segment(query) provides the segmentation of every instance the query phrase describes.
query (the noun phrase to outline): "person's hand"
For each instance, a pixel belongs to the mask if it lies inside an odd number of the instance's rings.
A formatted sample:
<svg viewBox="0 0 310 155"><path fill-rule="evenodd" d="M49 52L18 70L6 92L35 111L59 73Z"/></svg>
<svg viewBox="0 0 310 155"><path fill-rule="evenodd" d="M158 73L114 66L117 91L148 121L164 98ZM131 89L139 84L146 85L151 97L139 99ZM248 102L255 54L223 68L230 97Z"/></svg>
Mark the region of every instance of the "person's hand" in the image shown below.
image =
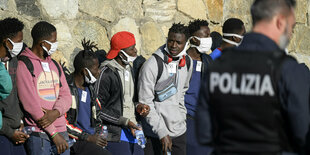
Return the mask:
<svg viewBox="0 0 310 155"><path fill-rule="evenodd" d="M130 129L133 136L135 137L135 131L137 130L141 130L141 128L140 128L134 124L134 123L129 120L128 125L129 130Z"/></svg>
<svg viewBox="0 0 310 155"><path fill-rule="evenodd" d="M44 113L45 113L43 117L38 120L38 124L43 128L45 128L52 124L59 116L60 114L58 110L52 110L42 109Z"/></svg>
<svg viewBox="0 0 310 155"><path fill-rule="evenodd" d="M15 131L12 136L11 139L15 144L24 143L29 137L30 136L18 130L15 130Z"/></svg>
<svg viewBox="0 0 310 155"><path fill-rule="evenodd" d="M95 135L89 135L87 139L88 142L91 142L97 145L102 147L107 146L107 141L108 140L104 139L97 134L93 134Z"/></svg>
<svg viewBox="0 0 310 155"><path fill-rule="evenodd" d="M161 139L162 147L163 154L166 154L169 148L169 151L172 151L172 143L171 139L169 135L166 136Z"/></svg>
<svg viewBox="0 0 310 155"><path fill-rule="evenodd" d="M149 114L150 108L148 105L139 103L137 106L136 110L141 116L145 117Z"/></svg>
<svg viewBox="0 0 310 155"><path fill-rule="evenodd" d="M53 141L56 146L58 153L59 154L60 154L66 151L69 147L68 148L68 143L66 141L62 136L63 135L58 134L56 135L54 135L56 136L52 138Z"/></svg>

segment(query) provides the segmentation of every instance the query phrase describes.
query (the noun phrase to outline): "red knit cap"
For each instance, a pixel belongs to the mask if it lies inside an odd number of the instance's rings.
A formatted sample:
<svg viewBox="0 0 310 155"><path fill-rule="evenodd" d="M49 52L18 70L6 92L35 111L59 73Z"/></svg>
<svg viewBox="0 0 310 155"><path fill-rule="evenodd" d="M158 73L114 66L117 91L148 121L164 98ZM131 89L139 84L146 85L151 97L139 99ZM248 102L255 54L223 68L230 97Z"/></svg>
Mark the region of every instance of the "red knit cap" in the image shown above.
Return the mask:
<svg viewBox="0 0 310 155"><path fill-rule="evenodd" d="M134 34L131 33L126 31L122 31L113 35L113 37L111 39L111 48L106 57L108 59L113 59L117 56L121 49L127 48L136 44Z"/></svg>

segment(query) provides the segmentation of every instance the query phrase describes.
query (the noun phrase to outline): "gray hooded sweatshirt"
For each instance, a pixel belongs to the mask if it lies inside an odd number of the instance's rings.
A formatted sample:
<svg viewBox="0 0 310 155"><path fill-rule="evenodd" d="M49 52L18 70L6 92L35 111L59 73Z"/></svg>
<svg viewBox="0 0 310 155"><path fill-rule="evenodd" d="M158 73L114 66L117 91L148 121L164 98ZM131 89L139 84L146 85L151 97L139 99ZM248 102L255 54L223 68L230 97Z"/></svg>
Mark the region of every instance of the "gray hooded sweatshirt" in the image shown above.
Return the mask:
<svg viewBox="0 0 310 155"><path fill-rule="evenodd" d="M189 82L191 77L192 71L192 61L189 71L186 66L180 68L176 67L177 79L177 93L165 100L161 102L154 101L155 95L155 86L168 79L169 78L168 65L175 62L178 67L179 61L173 61L168 64L163 63L163 71L161 76L157 82L156 81L158 73L158 67L157 62L154 56L151 56L145 63L141 69L139 76L138 84L139 96L139 102L150 106L150 113L142 120L144 132L148 136L160 139L168 135L173 138L180 136L186 132L186 117L187 111L184 102L184 96L189 86ZM164 57L163 51L165 46L161 46L155 53L162 58Z"/></svg>

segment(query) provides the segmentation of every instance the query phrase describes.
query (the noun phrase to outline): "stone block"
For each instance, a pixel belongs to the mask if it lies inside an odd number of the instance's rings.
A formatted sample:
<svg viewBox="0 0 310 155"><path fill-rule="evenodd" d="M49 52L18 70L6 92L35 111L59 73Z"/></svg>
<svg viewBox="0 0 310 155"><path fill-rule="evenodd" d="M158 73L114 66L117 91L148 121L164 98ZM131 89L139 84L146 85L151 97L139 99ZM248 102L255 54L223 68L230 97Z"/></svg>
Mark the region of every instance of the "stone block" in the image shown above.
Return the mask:
<svg viewBox="0 0 310 155"><path fill-rule="evenodd" d="M309 5L308 7L309 3L308 0L298 0L297 2L297 6L295 10L296 18L296 22L301 23L307 23L307 13L308 9Z"/></svg>
<svg viewBox="0 0 310 155"><path fill-rule="evenodd" d="M116 12L115 8L117 7L115 4L116 1L112 0L79 0L79 8L81 11L86 13L92 16L98 17L107 21L112 22L118 17L118 14Z"/></svg>
<svg viewBox="0 0 310 155"><path fill-rule="evenodd" d="M288 46L289 51L291 51L297 53L301 53L306 55L310 55L310 43L309 45L310 39L310 28L304 24L297 24L294 29L294 31L289 47Z"/></svg>
<svg viewBox="0 0 310 155"><path fill-rule="evenodd" d="M8 6L8 0L1 0L0 3L0 8L4 10L7 10Z"/></svg>
<svg viewBox="0 0 310 155"><path fill-rule="evenodd" d="M15 0L16 5L17 9L17 11L21 14L23 14L34 17L39 17L40 15L40 11L38 7L35 3L35 0Z"/></svg>
<svg viewBox="0 0 310 155"><path fill-rule="evenodd" d="M158 22L166 22L171 21L174 17L175 12L176 14L176 2L173 0L164 0L160 1L148 0L144 0L143 3L143 5L145 17L149 17Z"/></svg>
<svg viewBox="0 0 310 155"><path fill-rule="evenodd" d="M223 9L224 10L223 15L223 22L229 18L238 18L242 20L244 22L247 32L252 29L252 24L250 12L250 8L254 0L224 0Z"/></svg>
<svg viewBox="0 0 310 155"><path fill-rule="evenodd" d="M117 9L119 12L120 16L124 16L134 18L141 18L143 17L142 0L117 0L113 2L115 3L114 6L115 6L114 9Z"/></svg>
<svg viewBox="0 0 310 155"><path fill-rule="evenodd" d="M56 19L62 18L67 19L74 19L76 16L78 12L78 0L39 0L42 7L51 18ZM24 0L20 0L22 1ZM90 8L92 8L91 6Z"/></svg>
<svg viewBox="0 0 310 155"><path fill-rule="evenodd" d="M75 47L74 45L74 53L73 52L70 56L70 58L72 61L76 53L77 52L82 49L81 40L85 37L87 41L88 39L96 43L94 44L99 44L96 46L100 49L105 49L103 50L108 51L110 48L110 41L109 41L106 29L102 25L95 21L87 20L79 20L75 26L74 26L72 35L74 39L73 39Z"/></svg>
<svg viewBox="0 0 310 155"><path fill-rule="evenodd" d="M209 20L214 21L220 23L222 22L223 16L223 0L205 0L206 5L208 14L207 15Z"/></svg>
<svg viewBox="0 0 310 155"><path fill-rule="evenodd" d="M191 17L195 19L206 19L207 17L207 9L203 1L204 0L178 0L177 3L177 9L182 12Z"/></svg>
<svg viewBox="0 0 310 155"><path fill-rule="evenodd" d="M157 50L161 45L165 44L166 39L165 38L159 26L154 22L150 21L148 22L147 22L140 27L140 29L142 40L142 48L143 48L145 53L140 53L143 55L148 57L149 56Z"/></svg>

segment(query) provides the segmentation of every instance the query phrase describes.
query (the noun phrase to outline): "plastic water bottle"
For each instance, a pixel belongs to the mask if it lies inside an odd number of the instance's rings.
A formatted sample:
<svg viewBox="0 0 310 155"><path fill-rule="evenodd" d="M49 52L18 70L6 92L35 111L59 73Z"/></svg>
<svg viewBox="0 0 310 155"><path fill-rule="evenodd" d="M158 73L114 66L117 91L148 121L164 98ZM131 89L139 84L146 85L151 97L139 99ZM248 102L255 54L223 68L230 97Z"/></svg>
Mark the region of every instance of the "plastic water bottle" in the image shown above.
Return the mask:
<svg viewBox="0 0 310 155"><path fill-rule="evenodd" d="M171 155L171 152L168 150L166 154L167 155Z"/></svg>
<svg viewBox="0 0 310 155"><path fill-rule="evenodd" d="M29 135L34 131L35 131L35 127L27 126L26 126L20 131L22 132Z"/></svg>
<svg viewBox="0 0 310 155"><path fill-rule="evenodd" d="M142 146L141 147L141 148L145 148L146 140L144 135L143 130L136 130L135 132L136 138L138 141L138 145ZM136 125L141 128L141 125L139 124Z"/></svg>
<svg viewBox="0 0 310 155"><path fill-rule="evenodd" d="M107 126L104 125L102 128L102 130L99 134L101 138L106 139L107 139L108 135L108 131ZM106 146L102 147L105 148L105 147Z"/></svg>
<svg viewBox="0 0 310 155"><path fill-rule="evenodd" d="M56 145L53 145L50 150L51 154L52 155L57 155L58 153ZM77 141L74 139L71 139L67 140L67 141L69 148L72 146L73 146L73 144Z"/></svg>

